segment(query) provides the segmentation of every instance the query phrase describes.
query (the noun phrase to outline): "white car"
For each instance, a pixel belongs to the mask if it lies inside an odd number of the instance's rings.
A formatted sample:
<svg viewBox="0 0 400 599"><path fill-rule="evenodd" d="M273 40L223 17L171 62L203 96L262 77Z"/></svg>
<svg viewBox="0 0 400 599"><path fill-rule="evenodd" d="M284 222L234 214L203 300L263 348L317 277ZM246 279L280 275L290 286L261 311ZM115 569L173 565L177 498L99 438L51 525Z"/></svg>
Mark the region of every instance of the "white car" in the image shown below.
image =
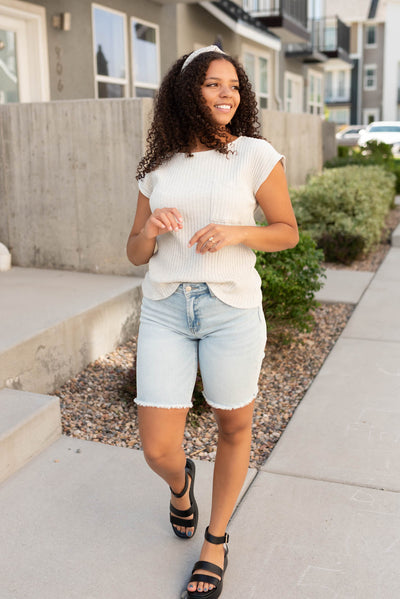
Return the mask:
<svg viewBox="0 0 400 599"><path fill-rule="evenodd" d="M358 144L361 147L365 146L368 141L374 140L391 145L400 143L400 121L376 121L378 122L373 122L360 132Z"/></svg>
<svg viewBox="0 0 400 599"><path fill-rule="evenodd" d="M357 146L358 141L360 132L365 126L359 125L351 125L343 128L336 133L336 138L338 146L339 145L352 146Z"/></svg>

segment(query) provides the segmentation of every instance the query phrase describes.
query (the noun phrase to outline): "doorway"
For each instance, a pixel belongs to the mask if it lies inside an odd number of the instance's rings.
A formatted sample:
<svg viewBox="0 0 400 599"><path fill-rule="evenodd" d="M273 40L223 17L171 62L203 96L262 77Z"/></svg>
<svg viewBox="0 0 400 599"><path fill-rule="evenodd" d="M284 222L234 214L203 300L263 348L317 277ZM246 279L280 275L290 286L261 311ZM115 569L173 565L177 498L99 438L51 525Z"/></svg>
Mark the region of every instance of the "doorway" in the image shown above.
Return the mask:
<svg viewBox="0 0 400 599"><path fill-rule="evenodd" d="M45 9L37 6L15 0L2 0L0 4L0 104L42 101L49 100L49 77Z"/></svg>

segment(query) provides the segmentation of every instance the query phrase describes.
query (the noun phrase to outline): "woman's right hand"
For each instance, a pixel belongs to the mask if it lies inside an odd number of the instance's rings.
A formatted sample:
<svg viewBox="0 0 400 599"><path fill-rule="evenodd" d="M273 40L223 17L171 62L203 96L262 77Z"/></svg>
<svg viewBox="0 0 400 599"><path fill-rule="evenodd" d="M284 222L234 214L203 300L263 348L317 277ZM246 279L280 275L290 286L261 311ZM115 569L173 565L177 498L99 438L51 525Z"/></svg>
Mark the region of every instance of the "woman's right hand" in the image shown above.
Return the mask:
<svg viewBox="0 0 400 599"><path fill-rule="evenodd" d="M142 234L149 239L153 239L160 235L173 231L177 231L183 228L183 219L179 211L175 208L162 208L160 209L155 209L153 213L148 218L142 230Z"/></svg>

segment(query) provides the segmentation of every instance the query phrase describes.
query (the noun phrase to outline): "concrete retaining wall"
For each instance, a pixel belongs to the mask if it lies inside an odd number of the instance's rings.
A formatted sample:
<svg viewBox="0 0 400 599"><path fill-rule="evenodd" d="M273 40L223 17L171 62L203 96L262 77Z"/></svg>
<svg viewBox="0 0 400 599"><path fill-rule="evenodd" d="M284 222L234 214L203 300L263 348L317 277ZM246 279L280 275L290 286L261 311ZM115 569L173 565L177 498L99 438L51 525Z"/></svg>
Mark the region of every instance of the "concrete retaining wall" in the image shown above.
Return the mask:
<svg viewBox="0 0 400 599"><path fill-rule="evenodd" d="M135 175L136 166L142 154L152 101L148 99L126 99L122 100L82 100L0 106L0 154L2 165L0 172L0 240L11 250L14 265L31 267L67 269L90 272L142 276L143 268L134 268L125 257L126 240L134 218L137 194ZM325 138L334 138L334 128L316 116L262 111L263 133L288 159L288 178L290 186L304 183L308 175L320 171L324 160Z"/></svg>
<svg viewBox="0 0 400 599"><path fill-rule="evenodd" d="M325 161L336 156L335 124L322 121L320 117L307 114L299 114L261 110L262 135L268 139L277 150L285 154L287 161L287 176L290 187L305 184L308 176L320 172Z"/></svg>

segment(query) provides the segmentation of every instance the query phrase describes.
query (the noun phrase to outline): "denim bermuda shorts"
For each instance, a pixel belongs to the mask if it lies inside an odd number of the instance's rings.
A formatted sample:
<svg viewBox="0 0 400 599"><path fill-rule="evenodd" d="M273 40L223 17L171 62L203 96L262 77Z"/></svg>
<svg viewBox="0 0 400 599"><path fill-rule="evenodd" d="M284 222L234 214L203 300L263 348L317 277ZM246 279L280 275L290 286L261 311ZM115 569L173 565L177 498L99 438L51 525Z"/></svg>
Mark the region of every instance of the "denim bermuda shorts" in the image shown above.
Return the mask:
<svg viewBox="0 0 400 599"><path fill-rule="evenodd" d="M266 326L262 307L241 309L225 304L213 294L205 283L182 283L171 296L161 300L143 298L137 348L137 394L136 403L141 406L171 408L190 408L192 404L192 395L199 365L204 389L203 394L208 404L214 408L230 410L246 406L254 399L258 391L258 380L266 342Z"/></svg>

